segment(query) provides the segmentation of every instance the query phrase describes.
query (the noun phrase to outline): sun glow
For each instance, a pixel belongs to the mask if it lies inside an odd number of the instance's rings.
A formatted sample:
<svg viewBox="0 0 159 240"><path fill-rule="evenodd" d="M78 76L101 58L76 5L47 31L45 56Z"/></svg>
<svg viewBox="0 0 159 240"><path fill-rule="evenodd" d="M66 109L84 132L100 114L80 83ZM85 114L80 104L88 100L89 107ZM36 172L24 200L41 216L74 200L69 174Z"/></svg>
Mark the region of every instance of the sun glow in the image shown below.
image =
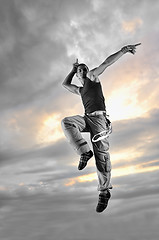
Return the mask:
<svg viewBox="0 0 159 240"><path fill-rule="evenodd" d="M48 116L44 118L41 129L40 130L38 136L38 141L44 143L55 142L60 139L64 137L63 132L61 128L61 119L59 114L53 114L50 116Z"/></svg>
<svg viewBox="0 0 159 240"><path fill-rule="evenodd" d="M114 120L128 119L140 116L147 111L138 103L137 96L137 91L138 85L137 87L136 83L134 83L128 86L124 86L116 90L114 90L107 101L107 109L108 113L111 117L111 120L116 121Z"/></svg>

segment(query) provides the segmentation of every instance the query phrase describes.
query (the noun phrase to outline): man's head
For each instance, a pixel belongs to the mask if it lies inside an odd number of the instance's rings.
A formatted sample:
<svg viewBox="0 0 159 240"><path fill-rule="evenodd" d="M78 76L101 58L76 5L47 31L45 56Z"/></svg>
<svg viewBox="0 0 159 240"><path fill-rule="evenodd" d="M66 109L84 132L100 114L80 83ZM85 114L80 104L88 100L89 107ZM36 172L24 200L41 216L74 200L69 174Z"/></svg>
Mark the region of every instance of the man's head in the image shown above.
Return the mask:
<svg viewBox="0 0 159 240"><path fill-rule="evenodd" d="M89 68L87 67L88 66L83 63L82 63L78 65L77 70L76 76L80 79L79 80L85 79L88 72L89 72Z"/></svg>

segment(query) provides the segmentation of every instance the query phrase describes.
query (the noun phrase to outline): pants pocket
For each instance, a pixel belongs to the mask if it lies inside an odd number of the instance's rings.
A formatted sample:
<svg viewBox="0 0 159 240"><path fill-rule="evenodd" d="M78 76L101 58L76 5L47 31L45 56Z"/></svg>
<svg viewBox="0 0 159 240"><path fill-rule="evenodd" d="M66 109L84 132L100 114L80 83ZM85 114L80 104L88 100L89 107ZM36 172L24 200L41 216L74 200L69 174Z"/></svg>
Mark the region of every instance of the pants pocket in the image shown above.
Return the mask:
<svg viewBox="0 0 159 240"><path fill-rule="evenodd" d="M107 153L104 157L105 161L105 170L106 172L110 172L111 171L111 167L110 156L108 152Z"/></svg>

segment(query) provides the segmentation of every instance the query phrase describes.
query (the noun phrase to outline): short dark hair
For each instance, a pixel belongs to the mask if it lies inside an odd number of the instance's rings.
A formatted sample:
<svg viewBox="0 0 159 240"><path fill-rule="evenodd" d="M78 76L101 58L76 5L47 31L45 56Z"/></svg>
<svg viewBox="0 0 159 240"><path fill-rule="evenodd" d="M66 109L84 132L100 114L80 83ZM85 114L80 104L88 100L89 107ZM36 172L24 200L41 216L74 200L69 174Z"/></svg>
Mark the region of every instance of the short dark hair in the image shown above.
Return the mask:
<svg viewBox="0 0 159 240"><path fill-rule="evenodd" d="M79 67L80 66L85 67L83 68L87 70L88 73L89 71L89 69L87 65L83 63L81 63L77 66Z"/></svg>

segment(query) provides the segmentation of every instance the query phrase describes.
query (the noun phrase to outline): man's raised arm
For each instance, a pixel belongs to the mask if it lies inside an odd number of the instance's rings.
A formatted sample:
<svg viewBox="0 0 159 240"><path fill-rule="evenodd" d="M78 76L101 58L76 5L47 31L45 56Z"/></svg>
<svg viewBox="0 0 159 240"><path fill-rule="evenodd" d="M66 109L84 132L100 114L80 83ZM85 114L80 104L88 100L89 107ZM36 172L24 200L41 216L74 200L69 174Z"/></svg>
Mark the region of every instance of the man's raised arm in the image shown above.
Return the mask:
<svg viewBox="0 0 159 240"><path fill-rule="evenodd" d="M79 95L79 87L71 83L74 76L77 71L78 63L78 58L75 63L73 65L73 69L71 71L64 80L62 84L63 88L64 87L71 92Z"/></svg>
<svg viewBox="0 0 159 240"><path fill-rule="evenodd" d="M93 74L94 76L98 76L103 73L106 68L114 63L122 56L126 53L129 52L133 54L135 54L136 50L136 46L140 45L141 43L138 44L125 46L119 51L111 55L107 58L106 59L101 65L98 66L100 67L95 68L90 71L90 74Z"/></svg>

